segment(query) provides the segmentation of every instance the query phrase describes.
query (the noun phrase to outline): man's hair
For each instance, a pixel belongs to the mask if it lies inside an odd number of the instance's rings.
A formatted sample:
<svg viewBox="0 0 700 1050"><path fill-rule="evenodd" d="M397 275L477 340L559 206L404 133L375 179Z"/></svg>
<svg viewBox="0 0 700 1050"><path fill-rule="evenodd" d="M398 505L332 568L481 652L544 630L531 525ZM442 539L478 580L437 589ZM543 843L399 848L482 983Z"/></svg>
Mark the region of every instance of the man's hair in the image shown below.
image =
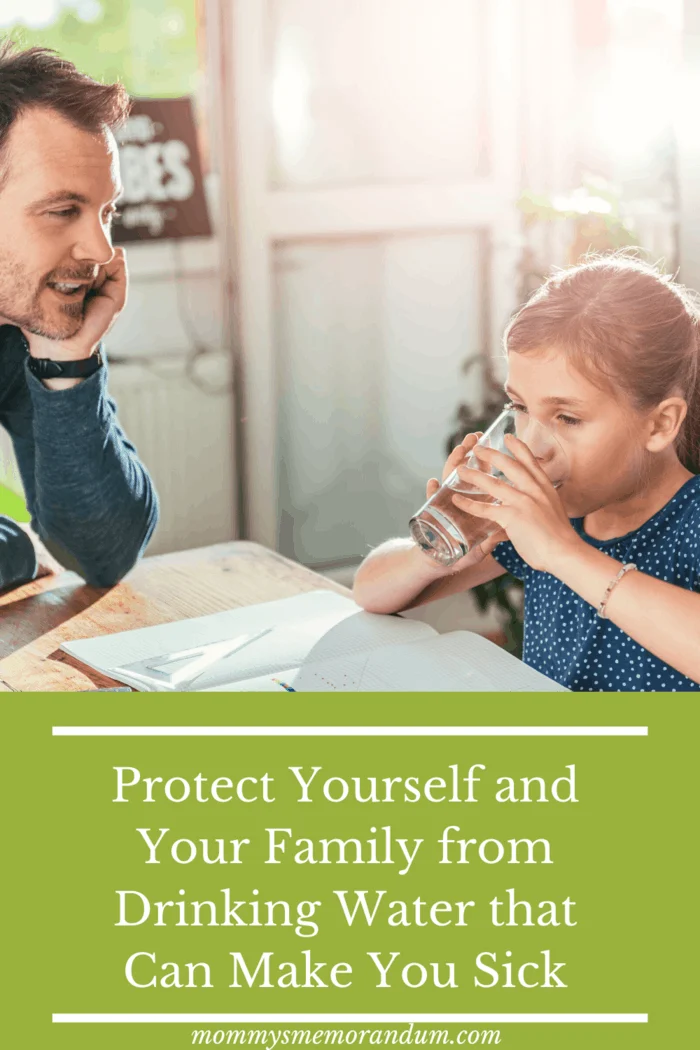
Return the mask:
<svg viewBox="0 0 700 1050"><path fill-rule="evenodd" d="M24 111L39 107L53 110L81 129L96 133L105 128L116 129L125 121L129 109L129 97L123 85L117 83L105 85L80 72L72 63L62 58L53 50L37 47L21 50L10 38L0 42L0 185L3 177L3 153L13 124Z"/></svg>

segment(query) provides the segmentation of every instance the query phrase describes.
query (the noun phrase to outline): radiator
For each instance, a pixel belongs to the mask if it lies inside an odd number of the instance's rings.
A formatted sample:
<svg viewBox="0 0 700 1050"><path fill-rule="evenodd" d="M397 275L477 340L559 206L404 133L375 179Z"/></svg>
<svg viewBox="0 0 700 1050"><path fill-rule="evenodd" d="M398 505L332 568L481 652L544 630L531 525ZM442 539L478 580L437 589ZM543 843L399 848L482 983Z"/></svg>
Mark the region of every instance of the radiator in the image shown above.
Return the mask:
<svg viewBox="0 0 700 1050"><path fill-rule="evenodd" d="M228 381L229 367L225 354L209 354L196 363L195 380L188 376L183 359L157 359L149 366L133 363L111 363L109 388L118 405L120 423L149 470L159 495L161 510L159 526L148 548L148 554L163 553L225 541L236 537L236 499L233 400ZM0 428L0 483L15 491L22 491L8 436Z"/></svg>

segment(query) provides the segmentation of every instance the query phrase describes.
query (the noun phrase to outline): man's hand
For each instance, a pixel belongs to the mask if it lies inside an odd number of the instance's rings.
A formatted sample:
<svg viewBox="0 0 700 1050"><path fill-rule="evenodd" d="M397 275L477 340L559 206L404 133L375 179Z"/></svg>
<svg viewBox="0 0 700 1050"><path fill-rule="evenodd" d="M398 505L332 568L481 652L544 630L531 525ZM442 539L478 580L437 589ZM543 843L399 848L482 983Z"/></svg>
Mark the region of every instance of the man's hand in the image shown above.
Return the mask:
<svg viewBox="0 0 700 1050"><path fill-rule="evenodd" d="M126 302L128 280L124 248L116 248L114 256L110 263L100 268L97 280L87 294L83 322L78 332L69 339L57 341L25 331L30 353L33 357L64 361L85 359L91 356L114 323ZM61 380L53 382L72 383L76 381Z"/></svg>
<svg viewBox="0 0 700 1050"><path fill-rule="evenodd" d="M96 350L100 342L111 328L126 302L128 278L124 248L116 248L114 256L110 263L100 268L97 280L87 295L83 323L75 336L65 340L52 340L23 330L29 345L30 356L40 359L50 359L58 361L71 361L89 358ZM64 390L84 381L78 378L42 379L43 385L52 390Z"/></svg>
<svg viewBox="0 0 700 1050"><path fill-rule="evenodd" d="M35 579L62 572L63 568L49 552L35 532L27 524L17 523L19 528L25 532L31 541L34 548L38 566L38 570Z"/></svg>

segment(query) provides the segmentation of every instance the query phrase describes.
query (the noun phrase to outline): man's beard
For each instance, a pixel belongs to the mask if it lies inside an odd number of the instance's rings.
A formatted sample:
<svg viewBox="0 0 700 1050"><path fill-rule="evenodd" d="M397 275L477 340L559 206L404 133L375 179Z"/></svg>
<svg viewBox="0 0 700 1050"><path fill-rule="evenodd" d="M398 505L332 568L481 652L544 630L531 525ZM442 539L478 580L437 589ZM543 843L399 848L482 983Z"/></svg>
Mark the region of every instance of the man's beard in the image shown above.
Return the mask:
<svg viewBox="0 0 700 1050"><path fill-rule="evenodd" d="M49 316L42 306L41 297L50 280L75 281L85 281L94 277L94 267L87 273L52 273L41 279L37 288L33 290L33 282L20 263L10 261L4 264L0 255L0 315L12 324L30 333L56 341L68 339L76 335L82 326L85 309L85 298L58 303L56 312Z"/></svg>

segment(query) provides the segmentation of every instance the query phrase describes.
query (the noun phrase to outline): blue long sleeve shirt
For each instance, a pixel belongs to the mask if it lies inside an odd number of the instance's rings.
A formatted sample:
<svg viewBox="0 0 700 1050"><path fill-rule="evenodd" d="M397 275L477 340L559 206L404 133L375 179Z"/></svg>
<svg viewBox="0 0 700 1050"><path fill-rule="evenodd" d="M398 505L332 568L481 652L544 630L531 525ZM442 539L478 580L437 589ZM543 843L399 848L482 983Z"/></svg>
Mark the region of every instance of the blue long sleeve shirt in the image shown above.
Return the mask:
<svg viewBox="0 0 700 1050"><path fill-rule="evenodd" d="M18 328L0 325L0 422L12 439L34 530L61 564L78 572L88 583L100 587L112 586L132 567L144 549L156 525L158 513L157 498L148 474L117 422L115 403L107 396L106 366L69 390L50 390L28 371L25 341ZM24 531L12 520L0 514L0 590L34 578L38 569L33 544Z"/></svg>

